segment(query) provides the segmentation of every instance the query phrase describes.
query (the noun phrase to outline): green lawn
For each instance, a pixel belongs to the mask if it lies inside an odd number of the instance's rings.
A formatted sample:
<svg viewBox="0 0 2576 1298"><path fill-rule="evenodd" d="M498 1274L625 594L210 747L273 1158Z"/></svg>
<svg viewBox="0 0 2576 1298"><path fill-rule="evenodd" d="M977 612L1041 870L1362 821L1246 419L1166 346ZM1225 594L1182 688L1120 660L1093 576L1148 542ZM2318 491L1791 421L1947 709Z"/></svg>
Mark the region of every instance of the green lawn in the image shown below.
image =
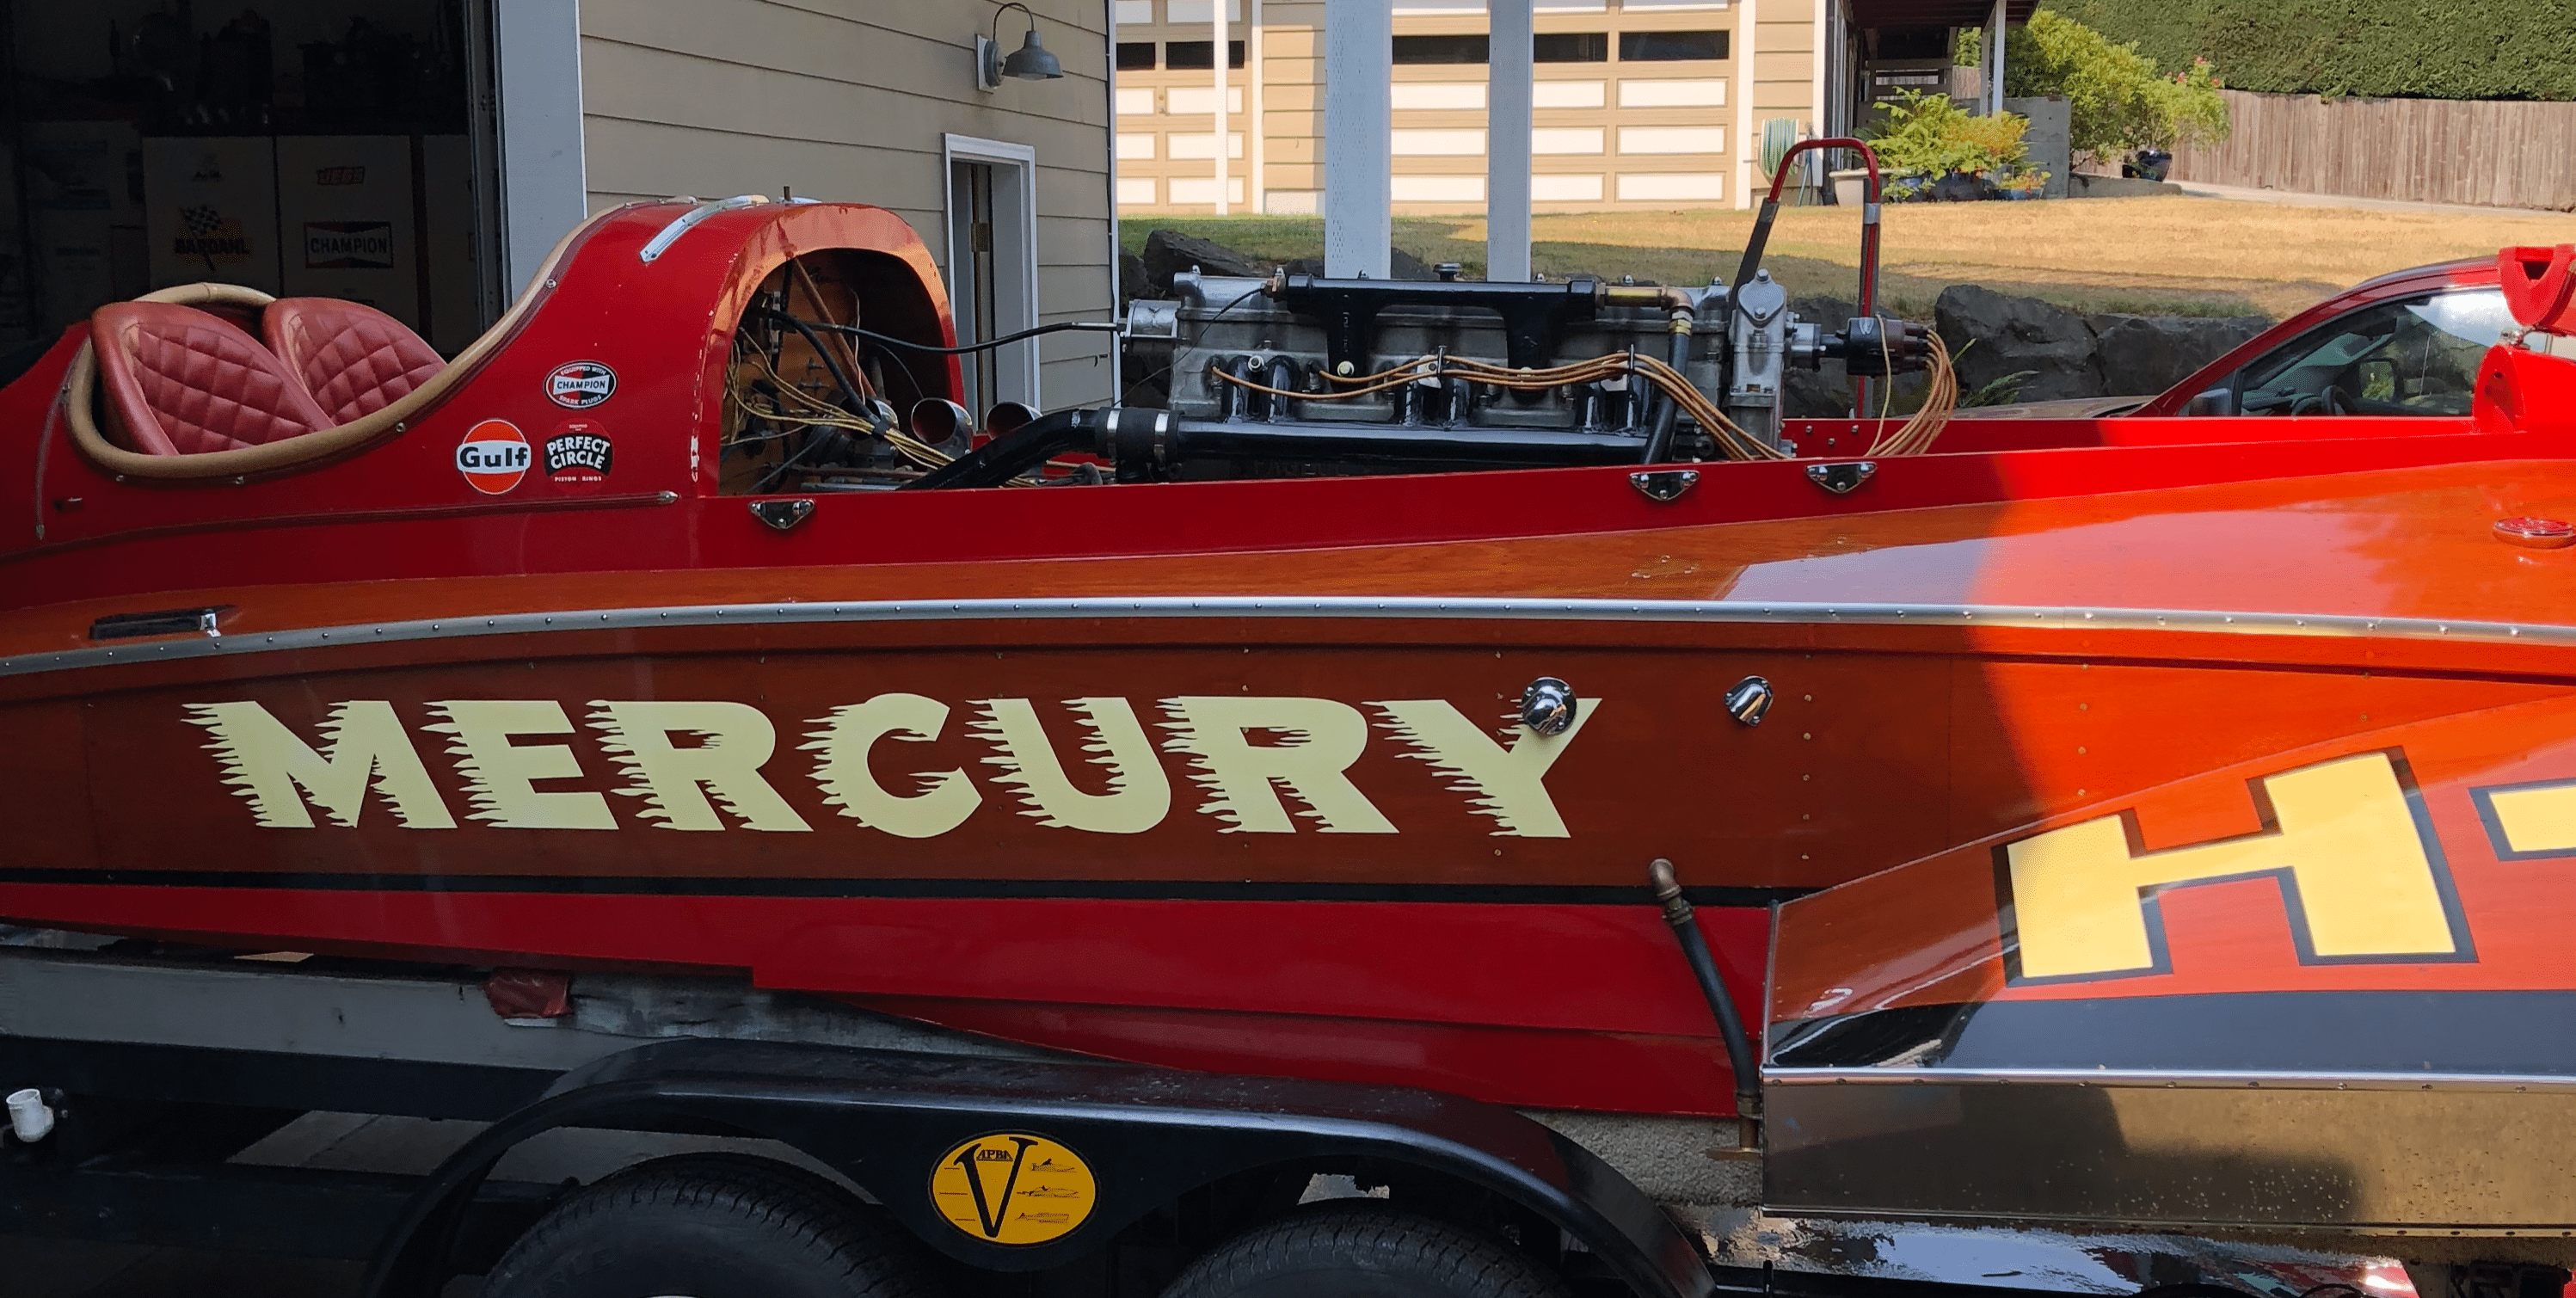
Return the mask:
<svg viewBox="0 0 2576 1298"><path fill-rule="evenodd" d="M1926 321L1940 289L1959 282L2035 296L2082 310L2280 318L2371 275L2456 257L2491 256L2502 245L2563 243L2569 236L2566 218L2396 213L2172 197L2037 202L1894 205L1884 209L1882 310ZM1551 278L1590 274L1660 283L1701 283L1731 277L1753 220L1750 212L1715 210L1541 215L1534 220L1533 266ZM1860 225L1854 208L1792 209L1782 211L1766 263L1794 294L1854 295ZM1166 227L1209 238L1271 262L1321 255L1320 218L1253 216L1215 217L1122 216L1122 240L1134 252L1154 229ZM1427 262L1459 261L1470 279L1482 274L1484 225L1480 217L1398 217L1394 244Z"/></svg>

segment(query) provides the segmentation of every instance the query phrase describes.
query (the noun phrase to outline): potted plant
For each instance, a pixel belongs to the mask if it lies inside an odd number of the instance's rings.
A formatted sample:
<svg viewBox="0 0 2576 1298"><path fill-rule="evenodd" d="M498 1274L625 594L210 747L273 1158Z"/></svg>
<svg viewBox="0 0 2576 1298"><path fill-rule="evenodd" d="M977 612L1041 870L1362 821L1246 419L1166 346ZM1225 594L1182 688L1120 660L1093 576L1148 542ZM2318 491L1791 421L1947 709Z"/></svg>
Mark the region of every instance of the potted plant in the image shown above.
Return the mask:
<svg viewBox="0 0 2576 1298"><path fill-rule="evenodd" d="M2025 200L2043 197L2050 174L2046 171L2026 169L2015 173L1996 182L2003 198L2011 200Z"/></svg>
<svg viewBox="0 0 2576 1298"><path fill-rule="evenodd" d="M1882 178L1881 197L1884 202L1908 202L1918 200L1928 178L1916 173L1885 173Z"/></svg>
<svg viewBox="0 0 2576 1298"><path fill-rule="evenodd" d="M1886 104L1888 120L1868 135L1886 170L1897 177L1917 179L1900 194L1898 181L1889 183L1891 201L1925 198L1953 200L1999 196L1993 180L2025 166L2027 118L2007 113L1981 117L1970 115L1945 94L1904 91Z"/></svg>

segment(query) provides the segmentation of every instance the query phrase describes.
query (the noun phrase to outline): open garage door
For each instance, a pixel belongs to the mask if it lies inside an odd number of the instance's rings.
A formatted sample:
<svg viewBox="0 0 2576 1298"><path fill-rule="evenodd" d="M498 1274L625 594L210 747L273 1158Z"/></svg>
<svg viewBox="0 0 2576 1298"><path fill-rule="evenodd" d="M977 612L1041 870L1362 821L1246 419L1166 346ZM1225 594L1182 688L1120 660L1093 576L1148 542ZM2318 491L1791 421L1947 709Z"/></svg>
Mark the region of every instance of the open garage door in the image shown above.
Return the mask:
<svg viewBox="0 0 2576 1298"><path fill-rule="evenodd" d="M472 0L254 0L247 6L172 0L4 0L13 91L1 140L10 192L0 206L0 332L23 342L46 342L99 305L174 284L213 279L283 295L351 298L389 312L451 355L481 333L501 306L493 132L473 106L490 103L488 25Z"/></svg>

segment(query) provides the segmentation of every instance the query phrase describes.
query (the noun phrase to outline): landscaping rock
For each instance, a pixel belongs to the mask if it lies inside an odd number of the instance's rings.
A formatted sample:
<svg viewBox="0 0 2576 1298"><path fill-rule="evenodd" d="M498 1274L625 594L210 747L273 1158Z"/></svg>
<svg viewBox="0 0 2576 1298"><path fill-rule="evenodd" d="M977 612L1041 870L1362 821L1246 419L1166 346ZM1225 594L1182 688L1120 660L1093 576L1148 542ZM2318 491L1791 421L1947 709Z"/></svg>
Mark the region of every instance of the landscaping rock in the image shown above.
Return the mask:
<svg viewBox="0 0 2576 1298"><path fill-rule="evenodd" d="M2147 395L2163 393L2206 364L2268 328L2271 322L2261 317L2211 318L2102 314L2088 320L2095 333L2103 395Z"/></svg>
<svg viewBox="0 0 2576 1298"><path fill-rule="evenodd" d="M2036 299L2002 294L1978 286L1962 285L1945 289L1935 305L1936 327L1956 359L1963 392L1972 393L2005 375L2031 371L2010 400L2022 402L2107 396L2150 396L2162 393L2214 359L2272 325L2262 317L2207 318L2106 313L2085 316Z"/></svg>
<svg viewBox="0 0 2576 1298"><path fill-rule="evenodd" d="M1436 275L1429 266L1401 249L1390 246L1390 279L1400 281L1428 281L1436 279ZM1286 268L1289 273L1321 277L1325 274L1324 263L1320 258L1302 258L1288 262Z"/></svg>
<svg viewBox="0 0 2576 1298"><path fill-rule="evenodd" d="M2034 372L2019 385L2018 401L2067 399L2103 395L2094 330L2083 315L2037 299L2007 295L1977 285L1955 285L1943 291L1935 303L1935 327L1954 358L1963 393L1973 393L2005 375L2025 371Z"/></svg>
<svg viewBox="0 0 2576 1298"><path fill-rule="evenodd" d="M1160 295L1141 257L1121 250L1119 261L1119 297L1122 314L1127 303L1140 298L1154 298Z"/></svg>
<svg viewBox="0 0 2576 1298"><path fill-rule="evenodd" d="M1216 242L1168 229L1156 229L1148 236L1140 260L1156 296L1168 294L1173 276L1196 267L1205 275L1259 278L1271 274L1272 267Z"/></svg>

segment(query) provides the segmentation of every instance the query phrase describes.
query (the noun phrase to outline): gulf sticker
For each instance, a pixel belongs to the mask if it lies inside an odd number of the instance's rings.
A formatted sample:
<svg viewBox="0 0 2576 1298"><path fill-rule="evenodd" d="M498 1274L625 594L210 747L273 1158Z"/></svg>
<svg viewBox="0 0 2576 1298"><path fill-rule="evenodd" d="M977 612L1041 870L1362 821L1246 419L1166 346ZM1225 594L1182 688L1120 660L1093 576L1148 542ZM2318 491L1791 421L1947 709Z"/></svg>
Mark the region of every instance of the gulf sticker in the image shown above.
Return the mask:
<svg viewBox="0 0 2576 1298"><path fill-rule="evenodd" d="M930 1190L935 1209L954 1227L974 1238L1009 1247L1047 1243L1072 1232L1090 1215L1099 1195L1096 1180L1088 1165L1062 1143L1030 1133L1002 1133L973 1139L950 1149L933 1169Z"/></svg>
<svg viewBox="0 0 2576 1298"><path fill-rule="evenodd" d="M509 493L524 479L532 460L529 442L515 425L504 419L488 419L475 424L460 443L455 454L456 467L470 485L484 494L497 495Z"/></svg>

